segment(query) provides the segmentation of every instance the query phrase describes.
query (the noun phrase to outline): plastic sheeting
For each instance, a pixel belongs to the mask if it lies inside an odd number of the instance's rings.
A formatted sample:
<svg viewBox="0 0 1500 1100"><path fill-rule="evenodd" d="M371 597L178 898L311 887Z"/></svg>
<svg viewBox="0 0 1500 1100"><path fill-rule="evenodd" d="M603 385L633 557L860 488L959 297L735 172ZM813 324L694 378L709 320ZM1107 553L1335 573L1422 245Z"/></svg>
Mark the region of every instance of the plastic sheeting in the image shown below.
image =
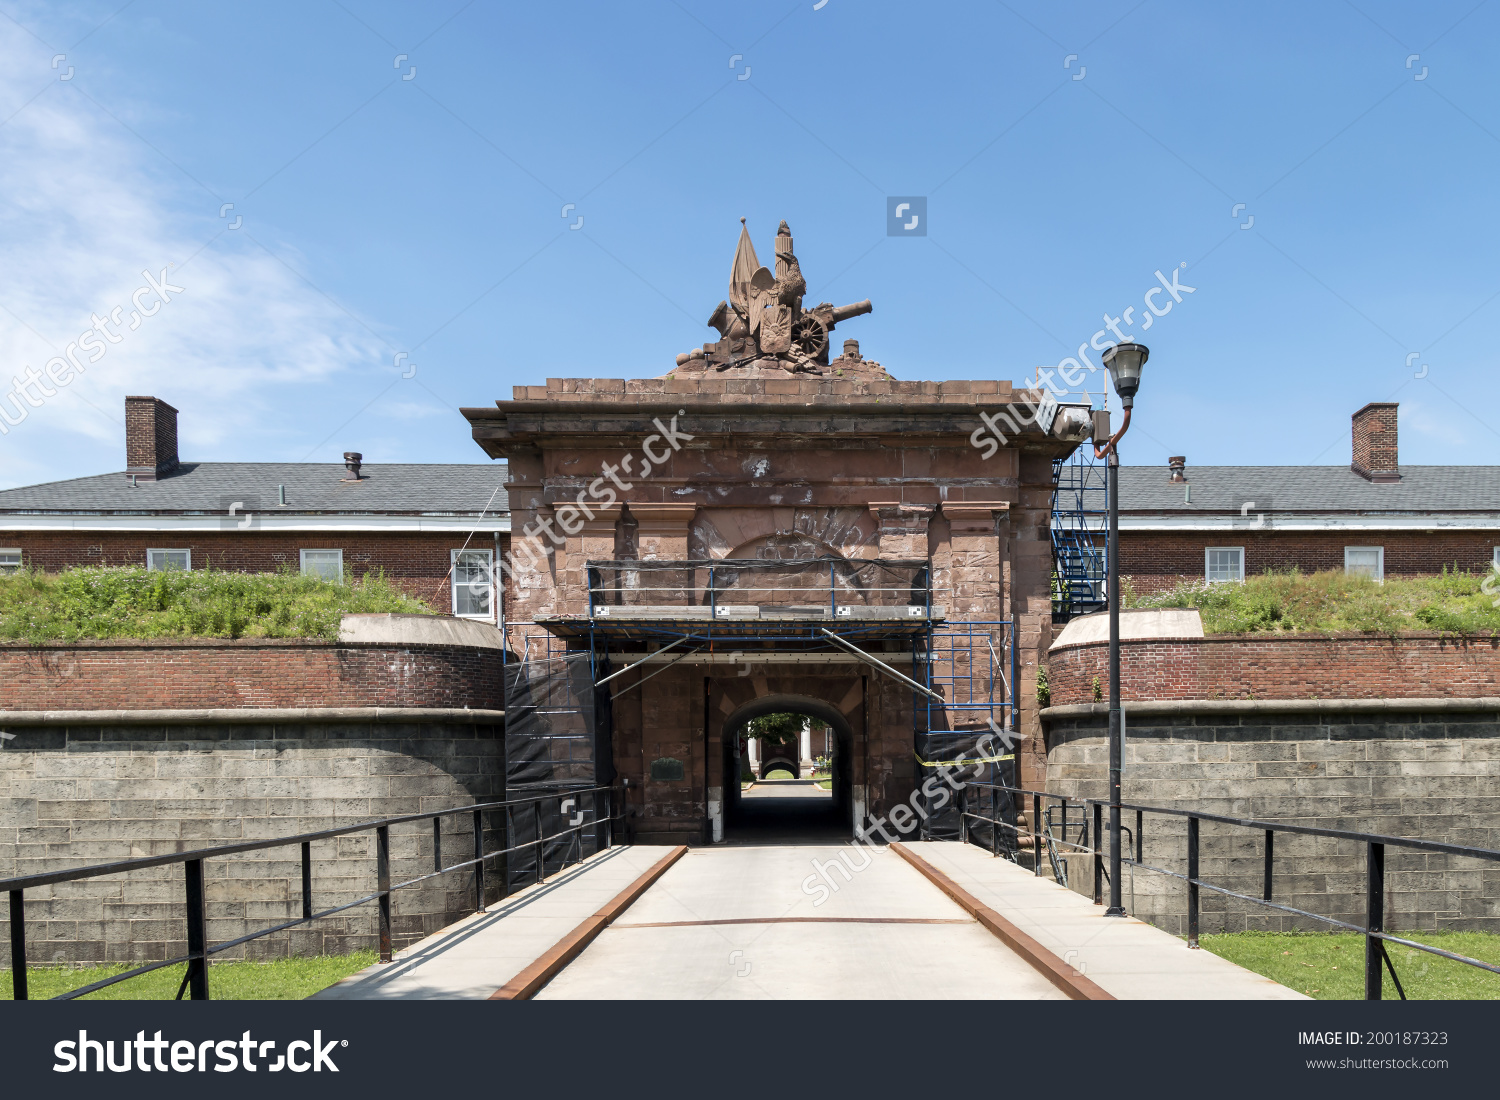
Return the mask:
<svg viewBox="0 0 1500 1100"><path fill-rule="evenodd" d="M508 660L505 670L505 746L506 798L512 801L612 784L614 780L609 691L595 687L595 678L606 675L604 664L591 659L588 651L566 650L559 639L533 637L521 658ZM566 804L553 799L511 810L506 826L508 847L534 845L539 836L546 838L541 855L546 873L598 851L605 837L605 826L592 824L609 812L608 800L601 794L581 794ZM535 881L539 874L535 847L511 854L507 871L512 888Z"/></svg>

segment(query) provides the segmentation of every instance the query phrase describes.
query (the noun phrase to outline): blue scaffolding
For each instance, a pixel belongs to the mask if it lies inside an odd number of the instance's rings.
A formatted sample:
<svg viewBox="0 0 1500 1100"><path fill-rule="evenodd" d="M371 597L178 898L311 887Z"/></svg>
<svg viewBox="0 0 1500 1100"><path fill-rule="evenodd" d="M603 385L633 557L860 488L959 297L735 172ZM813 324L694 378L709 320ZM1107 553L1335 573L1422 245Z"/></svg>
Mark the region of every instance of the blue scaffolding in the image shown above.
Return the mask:
<svg viewBox="0 0 1500 1100"><path fill-rule="evenodd" d="M698 654L847 654L913 688L913 744L919 783L941 765L979 765L979 779L1014 784L1013 747L1019 739L1017 684L1019 665L1014 621L951 620L934 602L933 567L929 559L848 559L828 557L790 560L589 561L585 568L587 614L542 617L533 623L509 622L505 660L507 727L507 776L510 786L527 790L600 783L609 769L612 734L611 693L602 686L612 671L611 655L655 645L661 654L641 681ZM957 837L961 828L955 802L930 803L922 835ZM886 662L901 663L909 651L912 664L909 678Z"/></svg>
<svg viewBox="0 0 1500 1100"><path fill-rule="evenodd" d="M1068 457L1053 461L1053 493L1050 531L1053 556L1052 605L1054 622L1064 622L1075 616L1103 610L1107 607L1108 488L1104 463L1093 460L1091 447L1084 443Z"/></svg>

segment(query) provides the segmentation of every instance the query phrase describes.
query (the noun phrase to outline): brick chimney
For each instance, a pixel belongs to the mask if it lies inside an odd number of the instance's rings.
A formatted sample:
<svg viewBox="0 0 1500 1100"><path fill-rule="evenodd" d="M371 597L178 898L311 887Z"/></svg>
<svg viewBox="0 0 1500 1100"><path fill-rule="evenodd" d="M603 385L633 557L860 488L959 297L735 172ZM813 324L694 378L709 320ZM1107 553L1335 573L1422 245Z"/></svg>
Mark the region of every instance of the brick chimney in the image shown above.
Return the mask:
<svg viewBox="0 0 1500 1100"><path fill-rule="evenodd" d="M1398 461L1397 403L1378 402L1368 404L1352 415L1352 470L1361 476L1375 483L1391 483L1400 481Z"/></svg>
<svg viewBox="0 0 1500 1100"><path fill-rule="evenodd" d="M151 481L172 474L179 466L177 427L178 410L153 396L126 396L125 401L126 427L127 473L142 481Z"/></svg>
<svg viewBox="0 0 1500 1100"><path fill-rule="evenodd" d="M1185 456L1170 456L1168 460L1169 465L1170 479L1173 482L1186 482L1187 478L1185 470Z"/></svg>

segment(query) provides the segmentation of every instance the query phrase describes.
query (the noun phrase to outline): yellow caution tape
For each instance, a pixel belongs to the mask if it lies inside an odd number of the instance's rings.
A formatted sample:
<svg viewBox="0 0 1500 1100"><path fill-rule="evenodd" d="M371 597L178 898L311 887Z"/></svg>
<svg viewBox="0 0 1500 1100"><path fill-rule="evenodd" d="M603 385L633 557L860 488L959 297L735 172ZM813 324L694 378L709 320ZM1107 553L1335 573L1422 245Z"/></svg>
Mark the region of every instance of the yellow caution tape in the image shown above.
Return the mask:
<svg viewBox="0 0 1500 1100"><path fill-rule="evenodd" d="M914 753L915 758L923 767L948 767L975 764L1001 762L1015 759L1015 753L995 757L940 761L925 761L919 755Z"/></svg>

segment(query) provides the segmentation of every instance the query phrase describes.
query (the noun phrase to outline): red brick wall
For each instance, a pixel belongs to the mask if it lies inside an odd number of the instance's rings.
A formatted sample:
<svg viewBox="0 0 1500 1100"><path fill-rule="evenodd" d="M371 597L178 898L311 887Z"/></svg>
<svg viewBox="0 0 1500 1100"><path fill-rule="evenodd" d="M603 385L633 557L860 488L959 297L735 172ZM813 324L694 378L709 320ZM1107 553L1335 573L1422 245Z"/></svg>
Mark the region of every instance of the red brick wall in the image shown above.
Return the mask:
<svg viewBox="0 0 1500 1100"><path fill-rule="evenodd" d="M194 570L210 564L217 569L253 572L274 572L285 566L298 571L301 549L343 549L345 565L357 576L381 570L396 587L446 613L452 608L449 581L450 551L464 546L464 533L406 534L350 533L186 532L143 535L58 532L0 533L0 545L22 548L24 564L49 572L80 565L145 565L147 548L189 549ZM474 549L495 549L492 533L477 533L467 544Z"/></svg>
<svg viewBox="0 0 1500 1100"><path fill-rule="evenodd" d="M278 640L154 643L99 643L29 647L0 645L0 710L84 710L231 707L338 707L351 706L504 708L499 651L454 646L314 643Z"/></svg>
<svg viewBox="0 0 1500 1100"><path fill-rule="evenodd" d="M1209 546L1244 546L1246 576L1254 576L1270 569L1300 568L1304 572L1343 570L1345 546L1383 546L1386 576L1431 575L1456 566L1472 572L1488 572L1495 546L1500 546L1500 531L1436 531L1430 534L1420 531L1355 531L1331 533L1263 532L1242 531L1207 533L1122 532L1120 539L1120 571L1139 592L1161 591L1182 583L1204 581L1204 549Z"/></svg>
<svg viewBox="0 0 1500 1100"><path fill-rule="evenodd" d="M1123 641L1121 645L1122 694L1125 700L1407 698L1500 696L1500 639L1462 641L1431 635L1391 639L1362 636L1305 636L1254 638L1219 636L1200 639ZM1104 699L1109 691L1107 643L1099 642L1053 650L1047 660L1052 705L1094 702L1093 681L1096 676Z"/></svg>

